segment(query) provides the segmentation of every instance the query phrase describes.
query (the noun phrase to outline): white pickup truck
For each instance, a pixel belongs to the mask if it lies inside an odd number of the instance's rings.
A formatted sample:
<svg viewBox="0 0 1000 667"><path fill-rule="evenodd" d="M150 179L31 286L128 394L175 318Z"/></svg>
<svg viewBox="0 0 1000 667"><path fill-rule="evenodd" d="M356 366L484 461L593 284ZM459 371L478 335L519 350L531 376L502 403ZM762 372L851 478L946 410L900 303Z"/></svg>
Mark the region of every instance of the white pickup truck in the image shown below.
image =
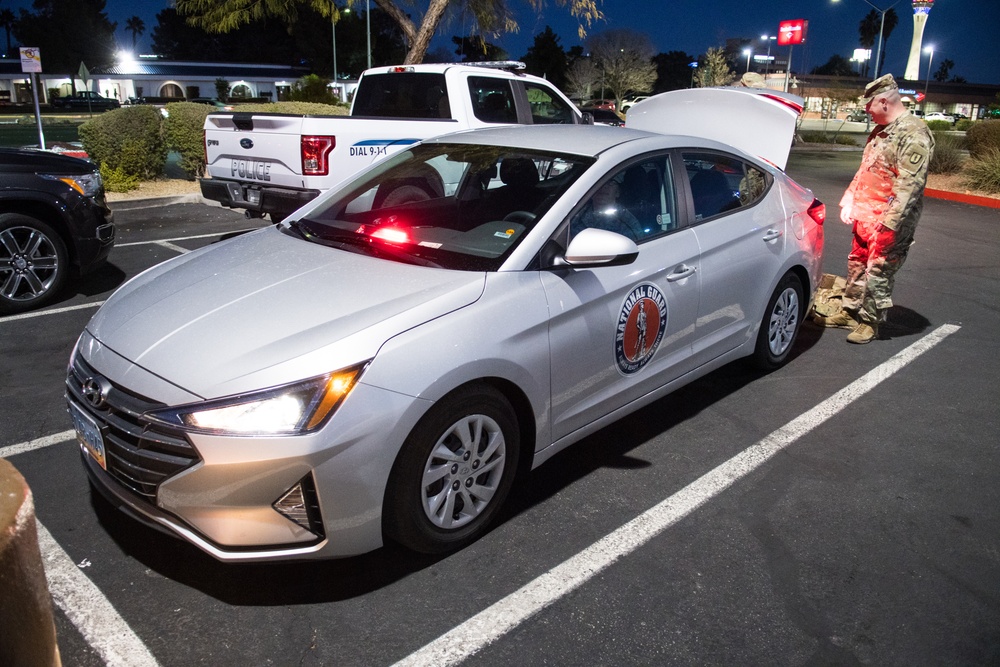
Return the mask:
<svg viewBox="0 0 1000 667"><path fill-rule="evenodd" d="M504 124L578 124L586 122L578 108L546 80L518 72L523 63L439 64L380 67L362 73L349 116L314 116L229 112L209 114L204 127L208 178L201 179L202 196L228 207L246 209L248 217L261 217L267 213L277 222L307 202L381 158L421 140L460 130Z"/></svg>

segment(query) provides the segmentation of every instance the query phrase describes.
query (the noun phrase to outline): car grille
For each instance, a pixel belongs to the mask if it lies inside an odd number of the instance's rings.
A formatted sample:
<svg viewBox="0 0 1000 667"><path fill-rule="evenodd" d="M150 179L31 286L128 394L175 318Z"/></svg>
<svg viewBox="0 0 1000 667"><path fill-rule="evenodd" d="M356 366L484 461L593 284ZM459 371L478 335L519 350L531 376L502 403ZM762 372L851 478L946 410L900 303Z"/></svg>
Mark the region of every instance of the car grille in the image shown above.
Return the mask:
<svg viewBox="0 0 1000 667"><path fill-rule="evenodd" d="M88 379L100 377L99 373L83 360L81 355L76 355L67 377L67 398L92 417L101 429L106 451L107 472L120 483L155 506L157 489L161 482L196 464L201 459L181 431L143 420L141 415L151 410L166 406L132 393L112 383L103 404L96 409L83 398L82 386Z"/></svg>

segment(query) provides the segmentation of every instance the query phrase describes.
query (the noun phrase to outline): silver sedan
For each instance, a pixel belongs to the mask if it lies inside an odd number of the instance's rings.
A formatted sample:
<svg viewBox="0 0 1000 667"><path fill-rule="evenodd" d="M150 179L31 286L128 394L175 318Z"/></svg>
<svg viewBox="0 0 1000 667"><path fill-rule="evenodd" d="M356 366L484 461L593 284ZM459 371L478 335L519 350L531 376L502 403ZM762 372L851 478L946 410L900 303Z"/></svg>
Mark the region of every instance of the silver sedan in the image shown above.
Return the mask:
<svg viewBox="0 0 1000 667"><path fill-rule="evenodd" d="M391 540L420 552L441 553L461 547L487 531L518 476L596 430L737 358L748 357L765 370L785 364L820 274L825 206L781 171L794 124L794 100L753 98L739 98L763 116L781 117L788 133L747 154L731 143L648 131L582 126L513 127L455 134L412 146L307 205L283 223L193 252L150 269L118 290L88 324L72 354L66 392L86 468L98 490L129 514L228 561L341 557L368 552ZM657 97L635 107L655 122ZM745 126L747 109L734 109Z"/></svg>

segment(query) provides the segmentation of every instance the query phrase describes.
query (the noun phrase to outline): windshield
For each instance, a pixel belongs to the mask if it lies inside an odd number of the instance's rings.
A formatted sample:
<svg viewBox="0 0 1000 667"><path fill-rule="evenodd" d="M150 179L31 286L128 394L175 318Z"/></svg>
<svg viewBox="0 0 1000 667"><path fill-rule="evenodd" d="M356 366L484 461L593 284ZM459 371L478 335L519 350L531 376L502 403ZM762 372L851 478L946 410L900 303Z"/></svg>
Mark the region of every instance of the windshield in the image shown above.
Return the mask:
<svg viewBox="0 0 1000 667"><path fill-rule="evenodd" d="M300 221L289 224L309 241L392 260L456 270L494 271L573 182L594 162L591 158L496 146L436 143L420 145L394 155Z"/></svg>

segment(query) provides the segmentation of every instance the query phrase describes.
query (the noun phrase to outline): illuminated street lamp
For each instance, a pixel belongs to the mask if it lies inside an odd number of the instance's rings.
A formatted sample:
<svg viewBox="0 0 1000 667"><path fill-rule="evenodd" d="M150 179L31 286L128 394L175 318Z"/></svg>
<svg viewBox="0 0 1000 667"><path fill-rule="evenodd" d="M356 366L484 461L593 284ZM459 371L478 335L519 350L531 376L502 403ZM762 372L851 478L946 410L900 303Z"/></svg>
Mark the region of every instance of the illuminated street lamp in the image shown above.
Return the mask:
<svg viewBox="0 0 1000 667"><path fill-rule="evenodd" d="M930 76L931 76L931 68L934 51L933 45L929 45L922 50L929 54L928 65L925 82L925 86L923 104L922 109L926 111L927 101L927 94Z"/></svg>
<svg viewBox="0 0 1000 667"><path fill-rule="evenodd" d="M771 42L777 39L777 36L761 35L761 40L766 41L768 45L767 52L767 56L765 70L765 77L769 72L769 68L771 60L770 54L771 52Z"/></svg>
<svg viewBox="0 0 1000 667"><path fill-rule="evenodd" d="M749 72L750 60L752 54L752 50L748 48L743 50L743 54L745 55L747 59L746 72Z"/></svg>
<svg viewBox="0 0 1000 667"><path fill-rule="evenodd" d="M868 0L862 0L867 4L880 13L881 17L878 46L875 65L875 73L873 78L877 78L879 74L883 44L883 37L885 17L886 12L897 4L901 0L898 0L885 9L881 9ZM832 0L835 3L840 1L838 0Z"/></svg>

